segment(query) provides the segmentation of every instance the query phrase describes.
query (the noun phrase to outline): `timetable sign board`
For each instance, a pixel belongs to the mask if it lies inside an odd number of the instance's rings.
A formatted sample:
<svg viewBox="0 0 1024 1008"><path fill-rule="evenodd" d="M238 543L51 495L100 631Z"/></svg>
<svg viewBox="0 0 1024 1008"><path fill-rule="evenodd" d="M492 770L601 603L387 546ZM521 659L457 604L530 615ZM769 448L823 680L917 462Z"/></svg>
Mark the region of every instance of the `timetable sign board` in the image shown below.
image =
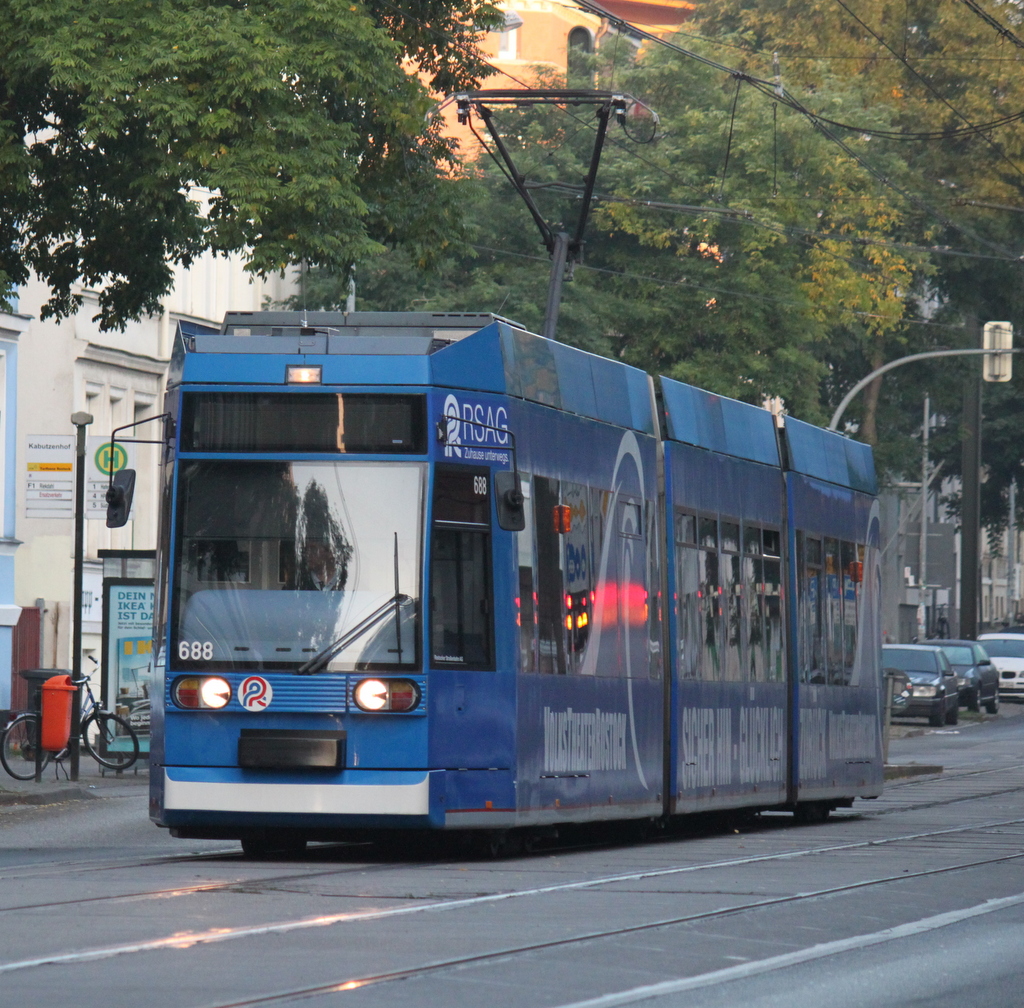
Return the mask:
<svg viewBox="0 0 1024 1008"><path fill-rule="evenodd" d="M75 435L28 435L25 458L26 518L72 518L74 513L74 483Z"/></svg>

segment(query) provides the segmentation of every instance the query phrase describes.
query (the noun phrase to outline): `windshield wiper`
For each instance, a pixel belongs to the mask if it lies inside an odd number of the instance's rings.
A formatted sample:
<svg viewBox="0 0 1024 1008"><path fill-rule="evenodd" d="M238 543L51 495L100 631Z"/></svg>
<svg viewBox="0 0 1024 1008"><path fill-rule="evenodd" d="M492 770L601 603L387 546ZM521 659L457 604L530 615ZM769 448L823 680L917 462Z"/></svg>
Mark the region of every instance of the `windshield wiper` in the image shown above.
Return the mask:
<svg viewBox="0 0 1024 1008"><path fill-rule="evenodd" d="M314 674L320 671L342 651L394 613L397 621L400 608L413 601L409 596L397 593L340 637L326 646L319 652L297 668L295 674L305 675Z"/></svg>

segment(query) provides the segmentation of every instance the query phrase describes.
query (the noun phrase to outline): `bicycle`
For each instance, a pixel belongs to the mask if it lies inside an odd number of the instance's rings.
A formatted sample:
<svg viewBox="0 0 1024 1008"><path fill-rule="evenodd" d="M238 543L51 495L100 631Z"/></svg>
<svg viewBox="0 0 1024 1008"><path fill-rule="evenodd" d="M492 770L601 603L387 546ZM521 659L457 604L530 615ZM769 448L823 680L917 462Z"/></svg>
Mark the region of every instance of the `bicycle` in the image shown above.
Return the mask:
<svg viewBox="0 0 1024 1008"><path fill-rule="evenodd" d="M80 737L82 749L102 767L122 771L134 765L138 758L140 750L138 737L126 719L101 707L93 694L88 678L83 678L75 683L85 688L85 699L82 706L81 728ZM36 754L40 732L40 715L33 710L17 713L0 734L0 763L10 776L19 780L32 780L36 773ZM65 749L59 752L42 751L42 767L46 766L53 760L60 762L69 752Z"/></svg>

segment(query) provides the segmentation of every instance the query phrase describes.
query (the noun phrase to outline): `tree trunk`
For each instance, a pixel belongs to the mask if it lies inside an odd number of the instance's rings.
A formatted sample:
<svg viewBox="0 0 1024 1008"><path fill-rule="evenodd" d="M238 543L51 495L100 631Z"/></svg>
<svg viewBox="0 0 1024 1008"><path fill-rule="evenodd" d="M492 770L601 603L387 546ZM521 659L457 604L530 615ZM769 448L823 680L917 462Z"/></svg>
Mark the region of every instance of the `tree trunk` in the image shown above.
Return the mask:
<svg viewBox="0 0 1024 1008"><path fill-rule="evenodd" d="M871 446L877 445L877 411L882 382L884 375L880 375L867 385L864 395L864 416L860 432L861 438ZM871 359L870 365L872 370L882 366L885 361L879 356Z"/></svg>

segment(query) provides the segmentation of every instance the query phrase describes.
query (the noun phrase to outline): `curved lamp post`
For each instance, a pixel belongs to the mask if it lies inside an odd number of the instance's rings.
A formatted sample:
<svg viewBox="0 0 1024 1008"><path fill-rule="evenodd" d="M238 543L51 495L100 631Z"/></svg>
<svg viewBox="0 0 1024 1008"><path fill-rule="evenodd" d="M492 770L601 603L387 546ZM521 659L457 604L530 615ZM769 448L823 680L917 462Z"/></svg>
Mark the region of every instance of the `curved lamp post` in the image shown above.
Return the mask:
<svg viewBox="0 0 1024 1008"><path fill-rule="evenodd" d="M941 350L917 353L894 360L874 370L852 387L839 404L834 413L827 429L831 431L837 431L839 422L848 406L855 396L877 377L897 367L914 361L931 358L986 354L1023 352L1024 348L1011 348L999 350L976 348Z"/></svg>

